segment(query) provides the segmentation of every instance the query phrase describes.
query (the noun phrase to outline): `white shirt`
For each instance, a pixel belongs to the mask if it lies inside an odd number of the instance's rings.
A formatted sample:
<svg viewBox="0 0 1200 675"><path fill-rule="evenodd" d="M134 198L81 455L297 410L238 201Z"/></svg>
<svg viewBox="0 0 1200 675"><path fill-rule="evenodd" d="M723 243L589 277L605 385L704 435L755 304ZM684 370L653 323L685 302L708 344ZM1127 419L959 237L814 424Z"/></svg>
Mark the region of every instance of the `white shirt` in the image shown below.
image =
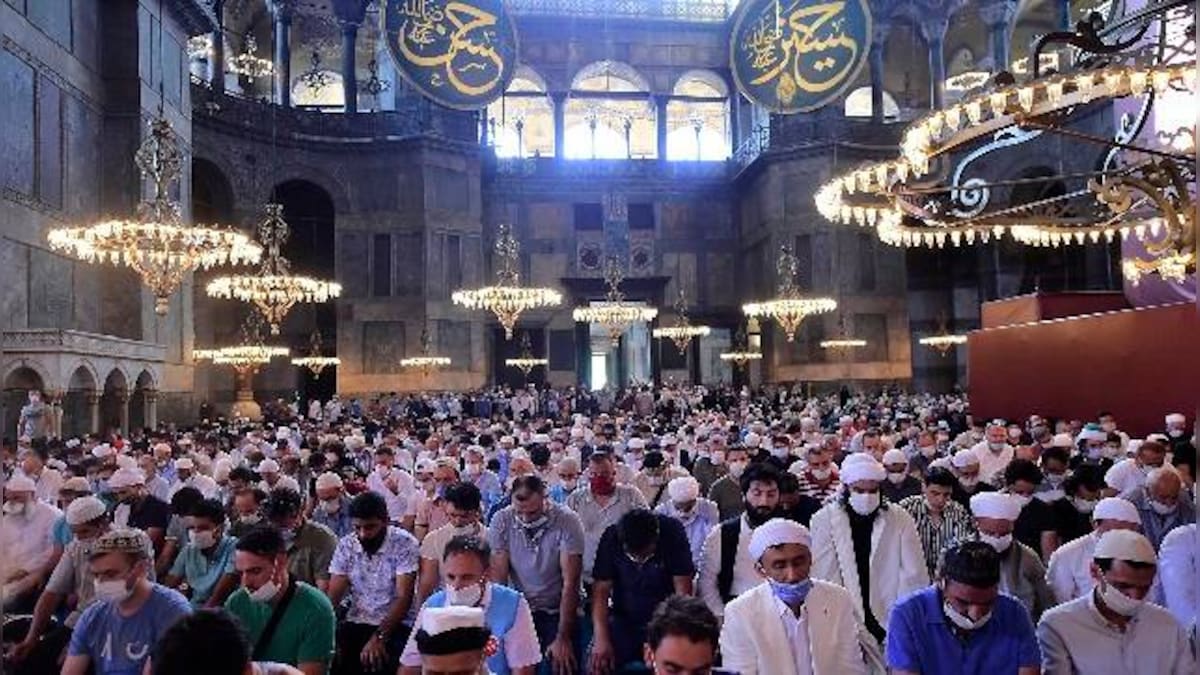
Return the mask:
<svg viewBox="0 0 1200 675"><path fill-rule="evenodd" d="M1200 577L1200 566L1197 554L1200 549L1200 534L1195 523L1172 529L1164 538L1160 547L1157 579L1161 584L1161 591L1165 607L1186 629L1191 630L1195 627L1200 604L1197 584Z"/></svg>
<svg viewBox="0 0 1200 675"><path fill-rule="evenodd" d="M153 478L147 480L145 486L149 494L165 502L169 503L171 494L171 487L162 476L156 474Z"/></svg>
<svg viewBox="0 0 1200 675"><path fill-rule="evenodd" d="M782 623L795 667L795 675L811 675L812 671L811 667L812 659L811 648L809 642L807 620L807 607L802 607L799 617L783 602L777 598L773 598L778 620Z"/></svg>
<svg viewBox="0 0 1200 675"><path fill-rule="evenodd" d="M1003 481L996 481L997 476L1002 476L1005 469L1014 458L1015 448L1005 442L1003 449L995 453L990 448L986 439L974 445L971 450L979 460L980 466L979 480L994 485L1000 485Z"/></svg>
<svg viewBox="0 0 1200 675"><path fill-rule="evenodd" d="M702 557L699 572L699 595L714 614L719 617L723 616L725 604L718 587L718 577L721 566L721 527L719 523L711 528L703 544ZM733 578L729 592L735 597L761 583L763 578L758 574L749 553L749 545L753 530L744 514L740 519L737 554L733 567Z"/></svg>
<svg viewBox="0 0 1200 675"><path fill-rule="evenodd" d="M522 595L518 603L515 620L512 625L502 638L505 660L511 670L536 665L542 661L542 653L527 600ZM405 645L400 660L401 666L414 667L421 667L421 658L415 642L416 630L414 630ZM492 596L492 584L488 583L479 606L486 611ZM428 605L428 600L422 606L413 625L418 626L422 625L422 614Z"/></svg>
<svg viewBox="0 0 1200 675"><path fill-rule="evenodd" d="M1104 479L1107 486L1117 491L1118 495L1123 498L1145 484L1146 474L1133 458L1127 458L1115 463L1105 474Z"/></svg>
<svg viewBox="0 0 1200 675"><path fill-rule="evenodd" d="M1058 603L1064 603L1083 596L1090 592L1095 584L1090 571L1094 551L1098 538L1094 533L1075 539L1056 549L1052 554L1048 562L1046 575L1047 581Z"/></svg>
<svg viewBox="0 0 1200 675"><path fill-rule="evenodd" d="M55 507L35 500L28 505L24 514L16 516L6 515L0 516L0 569L7 574L17 570L24 570L32 573L42 568L49 560L54 548L53 534L54 526L63 513Z"/></svg>
<svg viewBox="0 0 1200 675"><path fill-rule="evenodd" d="M28 477L35 482L36 486L35 496L37 500L51 505L55 505L59 497L59 492L64 481L62 474L58 471L49 467L44 467L37 478L30 476L22 471L20 473Z"/></svg>
<svg viewBox="0 0 1200 675"><path fill-rule="evenodd" d="M186 481L182 481L176 480L169 492L169 496L168 500L183 487L192 487L198 490L207 499L215 498L217 496L219 489L214 479L208 476L201 474L194 474Z"/></svg>
<svg viewBox="0 0 1200 675"><path fill-rule="evenodd" d="M368 476L366 481L367 489L383 496L388 506L389 518L396 522L402 521L409 510L409 502L413 501L415 481L412 476L403 470L396 467L387 470L381 466L377 466ZM396 486L394 491L388 484L388 479L394 479Z"/></svg>

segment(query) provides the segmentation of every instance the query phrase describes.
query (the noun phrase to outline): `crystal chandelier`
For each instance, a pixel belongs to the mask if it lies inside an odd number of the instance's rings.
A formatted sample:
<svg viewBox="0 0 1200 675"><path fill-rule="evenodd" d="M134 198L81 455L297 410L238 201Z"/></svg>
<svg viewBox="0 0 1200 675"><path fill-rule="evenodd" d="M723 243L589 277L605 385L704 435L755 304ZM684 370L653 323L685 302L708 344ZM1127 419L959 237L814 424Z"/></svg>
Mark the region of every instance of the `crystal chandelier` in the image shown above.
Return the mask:
<svg viewBox="0 0 1200 675"><path fill-rule="evenodd" d="M823 349L843 355L847 354L852 350L862 348L867 346L867 340L851 337L846 327L845 316L839 318L839 337L821 341L818 345Z"/></svg>
<svg viewBox="0 0 1200 675"><path fill-rule="evenodd" d="M212 50L212 39L209 34L194 36L189 38L186 44L186 50L190 58L195 59L203 59L208 57Z"/></svg>
<svg viewBox="0 0 1200 675"><path fill-rule="evenodd" d="M321 58L318 50L313 49L310 59L310 65L309 69L300 74L298 79L307 89L310 94L314 96L327 87L333 84L333 77L331 73L321 67Z"/></svg>
<svg viewBox="0 0 1200 675"><path fill-rule="evenodd" d="M285 347L264 345L262 341L262 318L251 312L242 324L242 340L240 344L210 349L193 349L192 358L197 361L209 361L215 364L231 366L236 374L236 401L233 407L234 416L256 419L261 418L261 407L254 401L253 390L253 377L263 365L267 364L275 357L287 357L291 351Z"/></svg>
<svg viewBox="0 0 1200 675"><path fill-rule="evenodd" d="M610 257L605 265L604 280L608 287L605 301L587 306L578 307L573 310L573 321L584 323L598 323L605 327L613 347L617 346L623 333L635 323L645 323L653 320L658 314L657 308L626 302L624 294L619 290L619 285L624 278L620 263L614 258Z"/></svg>
<svg viewBox="0 0 1200 675"><path fill-rule="evenodd" d="M826 297L802 297L795 283L795 277L798 271L798 261L788 245L781 247L777 265L779 292L777 297L761 302L743 304L743 311L748 317L772 319L779 323L786 336L788 342L793 342L802 320L811 315L830 312L836 309L837 303L834 299Z"/></svg>
<svg viewBox="0 0 1200 675"><path fill-rule="evenodd" d="M521 355L517 358L509 358L505 359L505 364L510 367L514 367L520 370L526 378L535 367L544 366L548 366L548 359L534 357L530 340L528 333L524 333L521 342Z"/></svg>
<svg viewBox="0 0 1200 675"><path fill-rule="evenodd" d="M169 298L188 275L198 269L207 269L219 265L258 262L263 250L243 234L218 228L186 225L182 220L180 205L169 198L171 186L179 179L182 158L169 124L161 114L150 123L150 132L135 154L135 161L143 177L150 179L153 185L153 198L139 205L136 220L106 220L92 225L55 228L48 233L50 249L89 263L107 263L131 268L141 276L143 282L155 296L155 313L165 315L169 308Z"/></svg>
<svg viewBox="0 0 1200 675"><path fill-rule="evenodd" d="M732 351L719 353L720 360L727 362L731 362L736 368L744 368L752 361L762 360L763 355L760 351L751 351L747 346L748 342L744 329L739 328L734 338Z"/></svg>
<svg viewBox="0 0 1200 675"><path fill-rule="evenodd" d="M362 91L372 97L377 97L391 88L391 82L380 78L378 72L378 64L376 60L372 58L367 67L369 76L363 83L359 85Z"/></svg>
<svg viewBox="0 0 1200 675"><path fill-rule="evenodd" d="M562 294L549 287L524 287L519 285L519 244L508 225L500 225L494 250L497 268L497 284L476 289L461 289L453 292L451 298L453 303L472 310L481 309L494 313L504 329L506 339L512 339L513 330L520 315L528 310L559 306L562 301Z"/></svg>
<svg viewBox="0 0 1200 675"><path fill-rule="evenodd" d="M432 344L427 329L423 329L420 339L421 345L421 355L414 357L405 358L400 361L401 368L419 368L423 376L428 376L433 370L451 365L451 358L437 355L432 352Z"/></svg>
<svg viewBox="0 0 1200 675"><path fill-rule="evenodd" d="M657 328L652 331L653 337L672 340L680 354L684 354L688 346L693 338L706 336L711 333L711 328L703 325L691 325L688 317L686 301L682 287L680 287L678 295L673 307L678 317L678 323L674 326Z"/></svg>
<svg viewBox="0 0 1200 675"><path fill-rule="evenodd" d="M339 357L322 356L322 338L320 332L316 329L310 339L310 350L307 356L290 359L293 365L309 369L313 374L314 379L318 379L325 368L341 365Z"/></svg>
<svg viewBox="0 0 1200 675"><path fill-rule="evenodd" d="M942 356L945 356L957 346L967 343L967 335L958 334L942 333L942 334L921 338L917 341L920 345L929 347L937 352Z"/></svg>
<svg viewBox="0 0 1200 675"><path fill-rule="evenodd" d="M283 218L283 206L277 203L268 203L265 207L266 217L258 226L258 235L267 252L258 273L217 277L207 284L206 291L210 297L238 300L253 303L268 323L272 335L279 335L281 323L296 303L323 303L341 295L341 284L290 274L290 263L280 252L290 233L288 224Z"/></svg>
<svg viewBox="0 0 1200 675"><path fill-rule="evenodd" d="M228 72L252 78L266 77L274 72L274 65L272 61L256 55L257 43L253 35L247 34L245 38L243 51L230 60Z"/></svg>

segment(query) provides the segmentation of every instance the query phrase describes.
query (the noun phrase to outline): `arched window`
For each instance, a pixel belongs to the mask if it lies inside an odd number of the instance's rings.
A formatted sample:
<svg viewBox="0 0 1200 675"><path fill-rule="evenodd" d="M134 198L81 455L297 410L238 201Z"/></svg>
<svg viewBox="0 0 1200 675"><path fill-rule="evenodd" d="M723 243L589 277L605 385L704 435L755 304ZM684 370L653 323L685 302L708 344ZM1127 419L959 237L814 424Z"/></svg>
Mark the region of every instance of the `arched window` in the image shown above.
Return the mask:
<svg viewBox="0 0 1200 675"><path fill-rule="evenodd" d="M648 83L636 70L625 64L608 61L601 61L582 68L575 76L565 110L564 152L567 158L583 159L600 158L654 158L657 153L655 113L650 101Z"/></svg>
<svg viewBox="0 0 1200 675"><path fill-rule="evenodd" d="M697 161L701 160L720 161L729 158L729 115L726 85L718 75L705 71L695 71L684 74L677 82L667 106L667 160Z"/></svg>
<svg viewBox="0 0 1200 675"><path fill-rule="evenodd" d="M849 118L872 118L872 107L871 86L865 86L854 90L846 97L844 105L844 115ZM899 108L894 98L886 91L882 91L882 98L883 116L885 120L896 120L899 116Z"/></svg>
<svg viewBox="0 0 1200 675"><path fill-rule="evenodd" d="M545 82L537 73L522 65L517 71L505 94L487 107L488 129L497 157L553 156L555 143L552 104L547 94Z"/></svg>

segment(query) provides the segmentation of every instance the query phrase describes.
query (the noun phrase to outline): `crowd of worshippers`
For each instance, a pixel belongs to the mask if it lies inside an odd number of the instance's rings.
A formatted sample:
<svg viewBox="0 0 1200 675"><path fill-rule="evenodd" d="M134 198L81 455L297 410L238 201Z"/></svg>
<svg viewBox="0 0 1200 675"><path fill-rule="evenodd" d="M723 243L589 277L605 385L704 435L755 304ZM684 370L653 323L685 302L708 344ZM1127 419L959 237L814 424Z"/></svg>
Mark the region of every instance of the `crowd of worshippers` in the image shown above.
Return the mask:
<svg viewBox="0 0 1200 675"><path fill-rule="evenodd" d="M1106 411L1093 420L980 420L971 415L967 397L883 393L809 398L787 389L760 391L669 387L625 392L581 406L578 393L530 393L487 397L438 394L276 408L266 424L213 418L192 427L70 439L23 437L4 447L0 544L5 672L67 675L357 673L616 673L784 675L878 673L1044 673L1194 675L1199 541L1194 512L1195 440L1183 414L1166 415L1162 432L1132 439Z"/></svg>

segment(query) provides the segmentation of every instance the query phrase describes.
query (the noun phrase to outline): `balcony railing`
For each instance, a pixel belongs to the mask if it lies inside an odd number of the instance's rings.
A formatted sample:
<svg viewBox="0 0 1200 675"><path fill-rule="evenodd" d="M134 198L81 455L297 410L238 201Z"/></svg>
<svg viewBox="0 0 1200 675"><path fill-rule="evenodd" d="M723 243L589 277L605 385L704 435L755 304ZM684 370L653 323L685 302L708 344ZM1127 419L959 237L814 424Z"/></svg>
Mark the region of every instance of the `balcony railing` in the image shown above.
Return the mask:
<svg viewBox="0 0 1200 675"><path fill-rule="evenodd" d="M498 158L491 156L488 161L498 176L524 178L622 178L672 180L711 180L724 179L727 174L727 163L723 161L662 161L655 159L558 159L552 157Z"/></svg>
<svg viewBox="0 0 1200 675"><path fill-rule="evenodd" d="M516 16L538 16L600 18L617 18L682 21L693 22L722 22L729 18L731 1L723 0L506 0L505 6Z"/></svg>

